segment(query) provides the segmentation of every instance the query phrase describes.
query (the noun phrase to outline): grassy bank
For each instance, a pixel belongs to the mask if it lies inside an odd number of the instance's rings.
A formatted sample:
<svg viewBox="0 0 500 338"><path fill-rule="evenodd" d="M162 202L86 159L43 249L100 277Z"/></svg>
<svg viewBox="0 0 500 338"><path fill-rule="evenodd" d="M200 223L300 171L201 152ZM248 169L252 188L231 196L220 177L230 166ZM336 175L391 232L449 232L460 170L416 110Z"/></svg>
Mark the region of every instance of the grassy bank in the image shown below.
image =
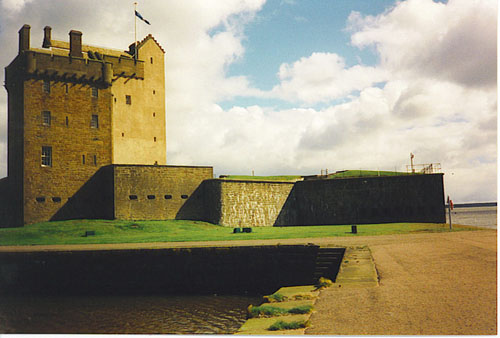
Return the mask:
<svg viewBox="0 0 500 338"><path fill-rule="evenodd" d="M271 239L306 238L349 236L367 236L393 234L403 234L423 232L446 232L450 231L447 224L420 223L401 223L358 225L358 234L350 233L351 227L347 225L326 226L264 227L253 228L251 233L239 233L233 234L233 228L224 227L204 222L177 220L155 221L87 220L71 220L69 221L47 222L38 223L19 228L8 228L0 229L0 245L41 245L64 244L90 244L123 243L172 242L195 241L256 240ZM477 227L455 226L453 231L476 230ZM86 231L93 231L95 235L85 237Z"/></svg>

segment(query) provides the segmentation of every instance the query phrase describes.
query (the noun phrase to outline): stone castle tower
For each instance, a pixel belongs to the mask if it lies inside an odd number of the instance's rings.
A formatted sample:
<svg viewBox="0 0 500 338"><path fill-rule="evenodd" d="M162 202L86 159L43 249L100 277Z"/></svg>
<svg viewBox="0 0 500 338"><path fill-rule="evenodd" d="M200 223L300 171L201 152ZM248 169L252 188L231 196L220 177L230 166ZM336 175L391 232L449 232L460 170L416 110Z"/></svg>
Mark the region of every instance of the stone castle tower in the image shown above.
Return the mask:
<svg viewBox="0 0 500 338"><path fill-rule="evenodd" d="M69 42L52 40L50 27L45 27L42 48L30 47L30 25L24 25L19 32L19 54L5 69L5 86L8 92L8 154L9 204L17 206L9 211L14 223L21 225L50 219L102 166L113 164L129 164L166 165L164 50L151 35L136 44L131 44L129 52L83 45L81 31L69 31Z"/></svg>

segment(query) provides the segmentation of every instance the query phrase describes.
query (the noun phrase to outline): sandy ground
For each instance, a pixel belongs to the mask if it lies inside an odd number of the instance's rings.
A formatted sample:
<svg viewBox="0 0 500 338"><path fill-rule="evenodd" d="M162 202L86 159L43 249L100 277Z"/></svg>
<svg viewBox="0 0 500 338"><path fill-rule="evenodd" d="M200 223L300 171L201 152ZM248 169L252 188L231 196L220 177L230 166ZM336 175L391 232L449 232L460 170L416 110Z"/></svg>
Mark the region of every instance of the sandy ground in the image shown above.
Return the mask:
<svg viewBox="0 0 500 338"><path fill-rule="evenodd" d="M440 234L399 235L357 238L349 244L367 244L371 250L380 279L378 287L352 289L330 289L323 290L315 306L316 311L311 318L312 327L306 330L306 334L323 335L388 335L434 335L497 334L497 231L465 231L456 233Z"/></svg>
<svg viewBox="0 0 500 338"><path fill-rule="evenodd" d="M369 245L381 281L377 287L349 289L330 288L323 291L315 306L316 311L311 318L311 327L306 330L306 334L323 335L385 335L389 334L404 335L443 335L486 334L493 335L497 333L497 230L483 230L448 233L430 233L398 235L371 236L307 239L205 242L116 244L98 245L38 246L0 247L0 251L105 250L144 249L181 247L297 244L312 243L331 246L339 245L344 246Z"/></svg>

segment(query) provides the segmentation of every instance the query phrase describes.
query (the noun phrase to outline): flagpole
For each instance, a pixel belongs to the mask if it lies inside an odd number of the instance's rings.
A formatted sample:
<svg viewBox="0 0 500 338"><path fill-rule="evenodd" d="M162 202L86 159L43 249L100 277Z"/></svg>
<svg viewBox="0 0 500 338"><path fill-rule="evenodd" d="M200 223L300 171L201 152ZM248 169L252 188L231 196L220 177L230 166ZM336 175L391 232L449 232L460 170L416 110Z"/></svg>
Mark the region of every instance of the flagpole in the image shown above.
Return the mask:
<svg viewBox="0 0 500 338"><path fill-rule="evenodd" d="M134 53L134 60L137 60L137 23L136 25L137 19L136 12L137 2L134 2L134 46L135 44Z"/></svg>

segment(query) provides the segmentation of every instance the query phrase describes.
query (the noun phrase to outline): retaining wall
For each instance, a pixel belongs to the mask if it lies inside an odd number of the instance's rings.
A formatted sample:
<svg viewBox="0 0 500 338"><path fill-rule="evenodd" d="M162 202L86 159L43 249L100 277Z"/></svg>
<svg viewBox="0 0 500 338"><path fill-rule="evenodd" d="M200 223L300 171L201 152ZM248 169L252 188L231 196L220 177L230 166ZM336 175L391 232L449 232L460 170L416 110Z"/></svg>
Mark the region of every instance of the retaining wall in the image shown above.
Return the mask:
<svg viewBox="0 0 500 338"><path fill-rule="evenodd" d="M426 222L445 223L443 174L351 178L299 181L295 183L285 182L236 181L228 180L209 180L200 191L205 208L204 220L221 225L235 227L352 224L365 224L399 222Z"/></svg>
<svg viewBox="0 0 500 338"><path fill-rule="evenodd" d="M318 246L311 245L223 247L168 249L80 251L0 253L0 293L48 293L67 294L158 293L234 293L241 294L245 292L260 293L269 293L282 286L304 285L312 283Z"/></svg>

